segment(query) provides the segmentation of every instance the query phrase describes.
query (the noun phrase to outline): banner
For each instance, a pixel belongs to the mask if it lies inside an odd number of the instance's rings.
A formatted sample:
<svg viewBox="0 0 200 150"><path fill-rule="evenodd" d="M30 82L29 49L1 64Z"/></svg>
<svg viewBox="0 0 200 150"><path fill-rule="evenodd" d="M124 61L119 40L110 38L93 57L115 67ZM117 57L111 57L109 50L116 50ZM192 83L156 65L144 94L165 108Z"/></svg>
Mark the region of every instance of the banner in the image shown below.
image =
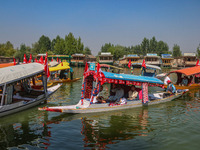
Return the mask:
<svg viewBox="0 0 200 150"><path fill-rule="evenodd" d="M142 103L144 104L148 104L148 83L142 83Z"/></svg>

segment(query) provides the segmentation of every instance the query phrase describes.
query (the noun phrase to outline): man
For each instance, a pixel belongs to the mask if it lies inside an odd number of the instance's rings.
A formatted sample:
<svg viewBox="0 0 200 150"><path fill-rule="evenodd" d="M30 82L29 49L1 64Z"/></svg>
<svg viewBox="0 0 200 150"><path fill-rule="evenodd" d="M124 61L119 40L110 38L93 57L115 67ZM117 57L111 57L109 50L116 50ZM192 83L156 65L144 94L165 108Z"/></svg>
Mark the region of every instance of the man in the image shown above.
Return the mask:
<svg viewBox="0 0 200 150"><path fill-rule="evenodd" d="M183 86L187 86L188 84L188 80L186 76L185 75L181 83Z"/></svg>
<svg viewBox="0 0 200 150"><path fill-rule="evenodd" d="M131 88L129 92L128 93L128 99L131 100L136 99L138 95L138 91L137 93L136 89L134 85L132 86L131 87Z"/></svg>
<svg viewBox="0 0 200 150"><path fill-rule="evenodd" d="M171 94L175 94L176 93L176 89L174 85L172 84L171 80L168 80L167 82L168 84L166 92L169 92Z"/></svg>
<svg viewBox="0 0 200 150"><path fill-rule="evenodd" d="M111 91L115 93L115 95L114 96L110 96L108 100L113 101L119 101L120 99L120 98L124 97L124 91L121 86L122 85L116 85L116 88L112 89Z"/></svg>
<svg viewBox="0 0 200 150"><path fill-rule="evenodd" d="M100 89L99 94L98 92L97 96L94 97L93 102L94 103L105 103L106 101L105 102L103 95L102 97L103 93L102 90L103 92L103 86L101 86Z"/></svg>
<svg viewBox="0 0 200 150"><path fill-rule="evenodd" d="M167 81L170 80L169 75L170 77L169 73L165 78L164 80L164 84L167 85L168 84Z"/></svg>

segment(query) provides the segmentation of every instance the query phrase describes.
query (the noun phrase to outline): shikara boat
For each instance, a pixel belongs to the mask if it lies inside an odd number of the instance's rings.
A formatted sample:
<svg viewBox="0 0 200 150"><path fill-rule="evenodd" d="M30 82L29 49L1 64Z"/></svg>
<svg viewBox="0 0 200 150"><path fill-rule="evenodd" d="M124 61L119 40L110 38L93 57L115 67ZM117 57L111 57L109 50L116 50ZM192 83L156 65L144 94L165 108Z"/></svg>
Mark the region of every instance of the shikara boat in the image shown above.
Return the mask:
<svg viewBox="0 0 200 150"><path fill-rule="evenodd" d="M99 71L95 71L91 70L84 73L84 76L82 88L81 99L78 104L75 105L63 106L47 107L39 108L39 110L43 110L50 111L68 113L86 113L101 112L117 110L128 109L136 107L140 107L144 106L157 104L162 103L173 100L181 96L189 90L180 90L176 92L178 93L172 94L165 94L165 92L154 93L152 94L148 94L148 87L151 86L163 87L163 82L157 78L144 76L139 76L127 74L119 74L108 72L101 71L100 76L98 72ZM132 85L141 86L142 88L140 91L142 95L142 97L138 99L133 100L129 100L127 99L126 103L117 103L113 102L101 103L93 103L93 99L94 97L98 92L100 88L104 83L107 83L111 85L121 84L122 87L123 85L124 93L124 97L126 100L126 96L125 96L127 89L129 89L131 84Z"/></svg>
<svg viewBox="0 0 200 150"><path fill-rule="evenodd" d="M14 63L2 63L1 65L0 63L0 68L9 67L10 66L14 66Z"/></svg>
<svg viewBox="0 0 200 150"><path fill-rule="evenodd" d="M58 84L50 88L47 88L47 78L44 72L44 67L42 64L36 63L31 63L29 64L25 64L14 66L3 68L0 69L0 117L19 112L20 111L24 110L42 103L62 85ZM38 75L42 75L43 86L43 90L36 90L31 88L30 83L31 80L34 80L34 77Z"/></svg>
<svg viewBox="0 0 200 150"><path fill-rule="evenodd" d="M74 82L78 80L80 80L80 78L71 79L69 78L64 79L66 78L61 79L60 76L61 73L64 72L68 72L69 74L70 70L70 67L68 62L62 62L55 67L50 67L49 70L51 74L51 78L49 82L54 83L61 83L70 82Z"/></svg>
<svg viewBox="0 0 200 150"><path fill-rule="evenodd" d="M178 70L175 70L170 72L166 74L163 74L163 76L159 75L157 76L164 79L164 77L168 76L169 74L170 76L170 78L177 90L178 89L190 89L188 90L199 89L200 87L200 66L193 66L195 67L186 68ZM188 84L187 85L183 85L182 82L184 75L187 78L188 82ZM167 88L167 85L165 85L165 88Z"/></svg>

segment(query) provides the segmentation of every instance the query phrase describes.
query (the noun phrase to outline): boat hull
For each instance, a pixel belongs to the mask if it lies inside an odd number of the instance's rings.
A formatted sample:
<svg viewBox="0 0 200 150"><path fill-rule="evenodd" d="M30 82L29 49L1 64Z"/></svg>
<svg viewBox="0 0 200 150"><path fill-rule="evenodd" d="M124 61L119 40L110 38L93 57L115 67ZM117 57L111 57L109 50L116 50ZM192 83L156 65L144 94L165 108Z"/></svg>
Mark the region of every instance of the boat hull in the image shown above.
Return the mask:
<svg viewBox="0 0 200 150"><path fill-rule="evenodd" d="M46 99L56 91L58 90L61 85L59 84L54 86L50 88L49 87L46 96L44 95L46 94L41 95L34 100L27 102L23 101L12 104L1 106L0 107L0 117L1 117L15 113L25 110L40 104L41 103L45 102Z"/></svg>
<svg viewBox="0 0 200 150"><path fill-rule="evenodd" d="M39 108L39 110L43 110L50 111L66 113L91 113L100 112L113 111L118 110L129 109L138 107L142 107L143 105L141 100L135 101L128 101L127 104L121 105L109 105L109 103L93 104L90 105L85 99L84 102L87 105L80 105L80 101L77 105L64 106L52 107ZM177 98L181 96L188 91L186 89L186 91L179 93L174 94L176 95L172 95L168 97L151 101L148 102L148 105L153 105L162 103L170 101Z"/></svg>
<svg viewBox="0 0 200 150"><path fill-rule="evenodd" d="M200 88L200 84L192 84L189 86L182 86L174 84L174 85L176 88L177 89L182 89L180 90L187 89L191 90L198 89ZM167 88L167 85L164 85L165 88Z"/></svg>
<svg viewBox="0 0 200 150"><path fill-rule="evenodd" d="M56 80L50 80L50 82L55 83L60 83L73 82L80 80L80 78L76 78L72 80L68 79L64 79Z"/></svg>

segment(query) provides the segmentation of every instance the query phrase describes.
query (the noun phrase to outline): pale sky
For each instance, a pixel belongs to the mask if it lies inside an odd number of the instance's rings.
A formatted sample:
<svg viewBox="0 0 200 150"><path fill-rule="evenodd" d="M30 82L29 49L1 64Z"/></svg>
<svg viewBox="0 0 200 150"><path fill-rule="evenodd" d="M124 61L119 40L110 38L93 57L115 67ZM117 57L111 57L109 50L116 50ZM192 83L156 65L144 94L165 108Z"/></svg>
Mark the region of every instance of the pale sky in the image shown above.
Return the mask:
<svg viewBox="0 0 200 150"><path fill-rule="evenodd" d="M95 56L105 43L119 44L123 46L134 46L141 43L144 37L149 39L155 36L157 41L161 40L168 43L170 50L172 50L174 44L178 44L183 52L195 52L200 42L200 0L31 0L0 0L0 43L5 43L7 40L14 44L15 48L19 47L23 43L30 47L32 43L37 42L42 35L48 36L51 40L59 35L63 38L70 32L74 33L75 38L81 37L83 44L91 49Z"/></svg>

